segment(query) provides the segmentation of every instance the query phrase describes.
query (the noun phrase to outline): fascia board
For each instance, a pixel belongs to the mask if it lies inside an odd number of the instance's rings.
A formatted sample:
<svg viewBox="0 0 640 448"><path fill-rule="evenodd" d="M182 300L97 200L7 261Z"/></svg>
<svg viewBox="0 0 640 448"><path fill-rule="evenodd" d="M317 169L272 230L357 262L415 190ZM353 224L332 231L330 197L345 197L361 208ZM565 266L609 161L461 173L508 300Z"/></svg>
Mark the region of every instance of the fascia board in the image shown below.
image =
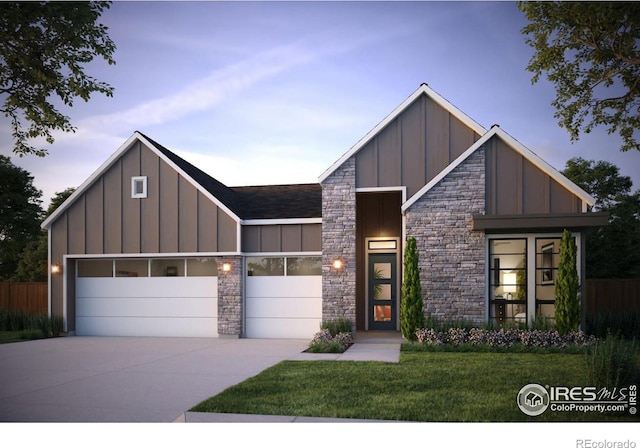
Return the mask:
<svg viewBox="0 0 640 448"><path fill-rule="evenodd" d="M73 194L68 197L48 218L43 221L41 228L45 229L63 213L79 197L109 168L116 162L119 158L131 145L135 141L140 137L135 132L101 165L75 190Z"/></svg>
<svg viewBox="0 0 640 448"><path fill-rule="evenodd" d="M136 132L138 139L148 147L158 156L172 168L177 172L199 191L227 214L239 224L241 221L240 217L239 217L224 204L203 187L167 157L142 135Z"/></svg>
<svg viewBox="0 0 640 448"><path fill-rule="evenodd" d="M401 210L403 213L407 210L418 200L430 190L447 175L463 162L479 148L487 142L492 137L496 134L497 127L493 127L490 131L486 133L463 153L445 168L436 176L416 193L406 202L402 205Z"/></svg>
<svg viewBox="0 0 640 448"><path fill-rule="evenodd" d="M252 219L242 220L241 224L246 226L263 225L275 225L308 224L322 224L322 218L320 217L318 218L288 218L266 219Z"/></svg>
<svg viewBox="0 0 640 448"><path fill-rule="evenodd" d="M496 133L503 141L523 155L528 160L559 183L586 203L591 206L595 205L596 200L590 195L537 155L510 135L498 127L496 127L497 131Z"/></svg>

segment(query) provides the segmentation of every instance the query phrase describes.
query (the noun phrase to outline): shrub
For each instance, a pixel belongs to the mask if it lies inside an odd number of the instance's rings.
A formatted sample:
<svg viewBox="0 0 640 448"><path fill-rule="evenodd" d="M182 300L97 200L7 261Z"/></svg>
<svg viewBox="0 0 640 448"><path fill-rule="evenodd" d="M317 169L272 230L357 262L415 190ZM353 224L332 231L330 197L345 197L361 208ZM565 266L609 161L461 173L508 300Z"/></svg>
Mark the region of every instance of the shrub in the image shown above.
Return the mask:
<svg viewBox="0 0 640 448"><path fill-rule="evenodd" d="M307 350L308 352L317 353L342 353L353 343L352 334L349 332L341 332L333 336L329 330L330 329L323 329L316 333L311 341Z"/></svg>
<svg viewBox="0 0 640 448"><path fill-rule="evenodd" d="M594 336L588 336L582 332L572 332L562 336L557 331L514 329L487 329L473 328L469 329L459 328L453 328L443 331L432 328L416 330L416 339L420 344L438 346L446 345L453 346L460 346L464 345L509 348L519 345L525 348L556 348L561 349L569 347L581 348L588 347L594 344L596 340Z"/></svg>
<svg viewBox="0 0 640 448"><path fill-rule="evenodd" d="M34 330L41 333L40 337L58 337L63 329L63 318L59 316L54 316L50 317L45 314L38 314L32 315L23 311L14 311L0 310L0 331L21 331L26 335L30 336L22 339L35 339L32 337Z"/></svg>
<svg viewBox="0 0 640 448"><path fill-rule="evenodd" d="M615 335L608 334L606 338L599 340L591 349L587 355L586 362L586 366L587 380L589 384L599 387L606 387L610 389L631 384L640 379L638 370L637 359L637 355L635 341L625 341Z"/></svg>
<svg viewBox="0 0 640 448"><path fill-rule="evenodd" d="M590 334L594 335L599 338L605 338L609 333L619 336L624 339L640 339L640 310L629 310L624 312L609 312L586 316L586 331Z"/></svg>
<svg viewBox="0 0 640 448"><path fill-rule="evenodd" d="M562 236L559 253L560 258L559 262L556 285L555 316L556 327L559 333L563 335L573 331L577 331L580 321L580 300L578 295L579 283L576 258L577 254L577 250L575 242L569 231L565 229Z"/></svg>
<svg viewBox="0 0 640 448"><path fill-rule="evenodd" d="M409 237L406 242L404 261L404 275L401 289L402 297L402 301L400 305L400 320L401 332L404 338L408 340L415 340L415 332L424 325L424 316L422 295L418 262L418 255L415 237Z"/></svg>
<svg viewBox="0 0 640 448"><path fill-rule="evenodd" d="M322 330L326 329L330 332L331 336L335 336L341 333L350 333L352 330L352 324L350 320L345 318L339 318L332 320L324 321L321 323L320 328Z"/></svg>

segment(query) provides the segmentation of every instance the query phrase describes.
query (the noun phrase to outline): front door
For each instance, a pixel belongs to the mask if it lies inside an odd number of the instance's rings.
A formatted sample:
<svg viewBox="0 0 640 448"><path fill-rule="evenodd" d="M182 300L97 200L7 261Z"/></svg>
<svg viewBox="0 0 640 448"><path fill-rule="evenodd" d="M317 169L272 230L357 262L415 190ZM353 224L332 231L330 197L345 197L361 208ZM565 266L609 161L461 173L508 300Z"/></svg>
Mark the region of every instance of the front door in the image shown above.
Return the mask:
<svg viewBox="0 0 640 448"><path fill-rule="evenodd" d="M368 330L396 330L397 296L397 281L396 254L378 254L370 253L368 256Z"/></svg>

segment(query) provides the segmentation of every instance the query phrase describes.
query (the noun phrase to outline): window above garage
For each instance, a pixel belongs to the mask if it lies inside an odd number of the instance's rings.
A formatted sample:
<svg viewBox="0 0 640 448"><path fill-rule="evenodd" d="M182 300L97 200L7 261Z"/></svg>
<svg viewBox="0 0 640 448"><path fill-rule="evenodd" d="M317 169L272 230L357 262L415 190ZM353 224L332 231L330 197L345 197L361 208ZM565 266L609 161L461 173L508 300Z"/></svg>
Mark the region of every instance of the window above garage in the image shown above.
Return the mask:
<svg viewBox="0 0 640 448"><path fill-rule="evenodd" d="M132 278L161 277L192 277L217 276L217 264L215 258L207 257L200 258L173 258L169 259L161 258L141 258L129 259L125 258L105 259L77 259L77 277L83 278L128 277Z"/></svg>

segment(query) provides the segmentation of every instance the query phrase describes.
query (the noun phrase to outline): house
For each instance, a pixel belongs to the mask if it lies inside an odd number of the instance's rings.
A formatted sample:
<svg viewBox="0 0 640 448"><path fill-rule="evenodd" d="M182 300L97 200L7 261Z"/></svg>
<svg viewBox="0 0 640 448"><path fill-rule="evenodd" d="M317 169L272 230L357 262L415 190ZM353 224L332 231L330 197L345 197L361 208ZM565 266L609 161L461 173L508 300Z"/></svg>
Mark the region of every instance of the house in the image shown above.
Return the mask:
<svg viewBox="0 0 640 448"><path fill-rule="evenodd" d="M424 83L319 177L319 184L227 187L142 133L136 132L42 224L49 231L50 313L63 316L67 330L79 335L104 335L281 338L311 338L323 320L348 318L358 331L399 329L403 243L411 235L417 240L425 314L447 319L462 318L478 322L532 321L538 316L553 316L559 244L562 231L569 228L577 240L579 273L584 278L584 231L607 223L606 215L587 211L594 199L496 125L487 131Z"/></svg>

